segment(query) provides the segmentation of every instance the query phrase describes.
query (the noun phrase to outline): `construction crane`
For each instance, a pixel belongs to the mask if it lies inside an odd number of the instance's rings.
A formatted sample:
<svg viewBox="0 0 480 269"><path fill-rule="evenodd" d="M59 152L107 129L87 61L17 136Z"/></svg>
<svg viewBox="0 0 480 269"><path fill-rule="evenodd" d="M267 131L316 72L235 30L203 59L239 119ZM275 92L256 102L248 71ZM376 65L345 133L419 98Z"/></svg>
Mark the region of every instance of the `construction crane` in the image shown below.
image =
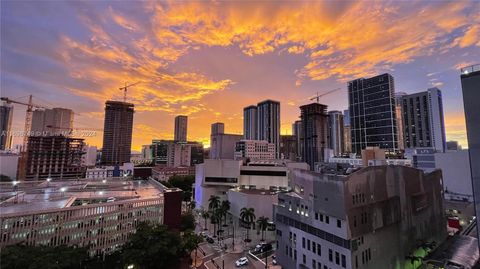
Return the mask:
<svg viewBox="0 0 480 269"><path fill-rule="evenodd" d="M25 125L24 130L23 143L22 147L23 151L26 151L26 147L28 139L29 134L31 130L32 116L33 112L33 108L38 108L47 109L47 107L41 105L35 104L32 101L32 95L29 95L28 103L26 103L18 101L13 100L6 97L1 97L0 100L4 101L7 103L12 103L27 106L26 114L25 119Z"/></svg>
<svg viewBox="0 0 480 269"><path fill-rule="evenodd" d="M125 86L124 87L120 87L119 90L123 90L124 92L124 94L123 101L126 102L126 99L128 87L130 87L136 85L140 83L140 82L141 81L137 82L127 85L127 82L125 82Z"/></svg>
<svg viewBox="0 0 480 269"><path fill-rule="evenodd" d="M317 103L319 103L319 99L324 96L330 94L339 90L341 90L341 88L337 88L326 92L322 94L319 94L318 91L315 97L314 95L311 99L310 97L309 100L316 100Z"/></svg>

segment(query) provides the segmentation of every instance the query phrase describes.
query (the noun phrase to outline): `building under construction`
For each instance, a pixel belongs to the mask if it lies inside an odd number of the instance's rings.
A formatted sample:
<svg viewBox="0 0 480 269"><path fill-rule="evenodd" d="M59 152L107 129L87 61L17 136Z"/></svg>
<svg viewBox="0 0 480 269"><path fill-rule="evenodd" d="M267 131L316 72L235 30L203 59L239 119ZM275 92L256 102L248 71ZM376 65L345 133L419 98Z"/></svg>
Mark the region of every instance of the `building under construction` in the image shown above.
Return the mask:
<svg viewBox="0 0 480 269"><path fill-rule="evenodd" d="M26 157L25 176L25 180L44 180L48 178L54 179L74 179L83 177L86 168L81 166L81 158L83 153L84 143L84 139L74 138L62 136L30 136L28 139L28 144Z"/></svg>

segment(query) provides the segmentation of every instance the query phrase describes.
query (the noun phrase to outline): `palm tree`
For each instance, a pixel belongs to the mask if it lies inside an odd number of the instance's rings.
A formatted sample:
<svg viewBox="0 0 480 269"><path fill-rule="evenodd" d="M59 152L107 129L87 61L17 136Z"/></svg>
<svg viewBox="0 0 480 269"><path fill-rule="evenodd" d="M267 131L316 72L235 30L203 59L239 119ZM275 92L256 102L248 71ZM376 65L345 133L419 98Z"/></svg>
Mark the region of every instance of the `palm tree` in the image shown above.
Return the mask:
<svg viewBox="0 0 480 269"><path fill-rule="evenodd" d="M224 225L222 226L227 227L228 225L226 223L227 218L227 214L230 209L230 202L227 200L223 200L221 203L220 207L222 210L224 221Z"/></svg>
<svg viewBox="0 0 480 269"><path fill-rule="evenodd" d="M220 205L220 197L213 195L211 195L209 199L209 210L213 211L213 210L217 209Z"/></svg>
<svg viewBox="0 0 480 269"><path fill-rule="evenodd" d="M212 237L216 237L217 235L217 226L221 219L221 213L220 209L216 209L211 212L210 217L211 222L214 226L214 236Z"/></svg>
<svg viewBox="0 0 480 269"><path fill-rule="evenodd" d="M207 219L210 217L210 213L208 211L204 210L201 213L201 217L203 218L205 223L204 228L204 230L208 230L207 225Z"/></svg>
<svg viewBox="0 0 480 269"><path fill-rule="evenodd" d="M254 208L244 208L246 207L242 208L240 213L240 217L243 222L247 224L248 230L246 227L247 231L247 237L244 242L248 242L252 241L249 239L249 229L251 228L251 224L254 223L256 217L254 212Z"/></svg>
<svg viewBox="0 0 480 269"><path fill-rule="evenodd" d="M266 229L267 229L268 225L269 218L267 217L262 217L264 216L260 217L259 218L257 221L258 224L262 234L262 238L261 241L264 241L264 237Z"/></svg>

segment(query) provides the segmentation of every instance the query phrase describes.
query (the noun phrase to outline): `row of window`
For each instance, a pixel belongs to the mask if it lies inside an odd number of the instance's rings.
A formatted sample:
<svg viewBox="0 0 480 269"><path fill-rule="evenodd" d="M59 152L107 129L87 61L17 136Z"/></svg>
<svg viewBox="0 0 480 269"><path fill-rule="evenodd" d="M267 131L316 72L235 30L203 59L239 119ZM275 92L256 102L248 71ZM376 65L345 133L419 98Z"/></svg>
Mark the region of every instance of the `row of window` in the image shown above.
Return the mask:
<svg viewBox="0 0 480 269"><path fill-rule="evenodd" d="M330 217L328 215L324 215L316 212L315 215L315 220L319 220L321 222L325 222L323 223L329 224L330 222ZM337 228L341 228L342 226L341 220L339 219L337 219L336 224Z"/></svg>

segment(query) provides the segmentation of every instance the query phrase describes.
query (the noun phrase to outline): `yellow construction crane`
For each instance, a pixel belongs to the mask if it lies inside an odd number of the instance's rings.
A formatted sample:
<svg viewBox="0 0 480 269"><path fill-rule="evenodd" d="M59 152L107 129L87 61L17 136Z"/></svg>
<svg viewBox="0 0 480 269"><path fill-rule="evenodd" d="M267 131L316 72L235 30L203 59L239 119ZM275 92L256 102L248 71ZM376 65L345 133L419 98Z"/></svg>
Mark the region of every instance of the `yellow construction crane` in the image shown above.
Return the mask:
<svg viewBox="0 0 480 269"><path fill-rule="evenodd" d="M314 96L308 99L311 100L316 100L317 103L319 103L319 99L324 96L330 94L339 90L341 90L341 88L337 88L326 92L322 94L320 94L317 92L316 96Z"/></svg>
<svg viewBox="0 0 480 269"><path fill-rule="evenodd" d="M127 93L128 87L130 87L136 85L140 83L140 82L141 81L137 82L127 85L127 82L125 82L125 86L124 87L120 87L119 90L123 90L124 92L124 96L123 101L126 102Z"/></svg>
<svg viewBox="0 0 480 269"><path fill-rule="evenodd" d="M28 103L26 103L18 101L13 100L6 97L1 97L0 100L4 101L7 103L12 103L27 106L26 114L25 119L25 123L23 140L22 151L26 151L28 149L26 149L29 133L30 135L31 128L33 109L34 108L40 108L47 109L47 107L41 105L35 104L32 101L32 95L29 95Z"/></svg>

